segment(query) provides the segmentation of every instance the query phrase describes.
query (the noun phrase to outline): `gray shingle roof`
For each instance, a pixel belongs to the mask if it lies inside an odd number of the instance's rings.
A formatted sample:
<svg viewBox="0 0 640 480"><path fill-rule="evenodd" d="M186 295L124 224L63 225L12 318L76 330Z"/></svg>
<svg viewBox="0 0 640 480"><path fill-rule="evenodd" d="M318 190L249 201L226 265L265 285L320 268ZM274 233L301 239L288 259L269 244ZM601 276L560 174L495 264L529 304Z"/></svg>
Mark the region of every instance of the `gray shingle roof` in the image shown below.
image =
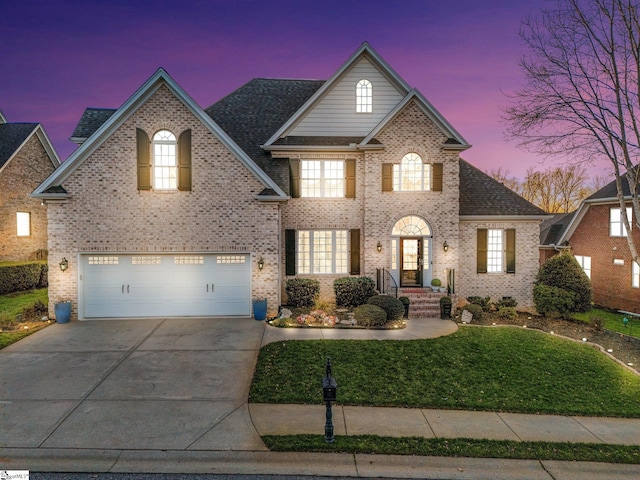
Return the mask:
<svg viewBox="0 0 640 480"><path fill-rule="evenodd" d="M530 216L547 215L544 211L532 204L510 189L464 160L460 158L460 215L469 216L504 216L521 215Z"/></svg>
<svg viewBox="0 0 640 480"><path fill-rule="evenodd" d="M260 148L325 82L317 80L296 80L255 78L209 107L205 111L252 159L261 168L286 192L289 192L288 171L288 162L284 160L273 160L269 153Z"/></svg>
<svg viewBox="0 0 640 480"><path fill-rule="evenodd" d="M71 137L72 141L81 144L95 132L105 122L116 112L116 109L94 108L89 107L85 109Z"/></svg>
<svg viewBox="0 0 640 480"><path fill-rule="evenodd" d="M37 123L0 123L0 169L9 160L20 146L31 134L38 125Z"/></svg>
<svg viewBox="0 0 640 480"><path fill-rule="evenodd" d="M540 245L547 245L545 246L557 245L559 240L566 230L576 212L556 214L552 217L543 221L540 227Z"/></svg>
<svg viewBox="0 0 640 480"><path fill-rule="evenodd" d="M617 189L616 185L615 180L613 181L594 193L585 200L586 201L604 199L609 199L617 197ZM622 183L624 196L630 196L629 184L623 176ZM640 167L635 167L636 169Z"/></svg>

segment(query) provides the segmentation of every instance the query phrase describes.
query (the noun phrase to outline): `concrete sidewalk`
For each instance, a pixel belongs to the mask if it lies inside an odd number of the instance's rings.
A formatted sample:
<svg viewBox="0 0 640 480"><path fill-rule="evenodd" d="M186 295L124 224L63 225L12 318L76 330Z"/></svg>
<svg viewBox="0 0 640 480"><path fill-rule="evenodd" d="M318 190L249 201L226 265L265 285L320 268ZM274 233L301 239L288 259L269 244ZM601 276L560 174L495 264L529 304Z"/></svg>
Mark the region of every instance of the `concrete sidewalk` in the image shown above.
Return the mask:
<svg viewBox="0 0 640 480"><path fill-rule="evenodd" d="M401 456L269 452L259 436L263 434L300 433L324 434L324 406L247 404L248 391L259 348L272 341L334 338L407 340L448 335L458 328L453 322L436 319L410 320L406 329L389 331L373 330L280 329L249 319L183 318L165 319L107 320L53 325L0 351L0 469L69 472L191 473L294 475L453 479L520 479L571 480L640 479L640 465L629 465ZM335 406L334 419L337 435L371 434L397 436L506 438L504 439L640 444L638 420L603 419L426 410L349 407Z"/></svg>

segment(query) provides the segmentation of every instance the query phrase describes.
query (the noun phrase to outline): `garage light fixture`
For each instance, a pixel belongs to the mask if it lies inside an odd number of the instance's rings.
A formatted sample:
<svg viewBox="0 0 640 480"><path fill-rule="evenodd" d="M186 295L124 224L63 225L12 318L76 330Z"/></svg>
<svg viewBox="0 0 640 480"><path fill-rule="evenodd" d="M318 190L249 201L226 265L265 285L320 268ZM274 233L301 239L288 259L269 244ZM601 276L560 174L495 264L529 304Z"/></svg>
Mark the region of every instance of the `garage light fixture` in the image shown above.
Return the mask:
<svg viewBox="0 0 640 480"><path fill-rule="evenodd" d="M59 264L61 271L64 272L68 269L69 266L68 261L67 259L63 257L62 261Z"/></svg>
<svg viewBox="0 0 640 480"><path fill-rule="evenodd" d="M261 256L257 262L259 270L263 270L264 266L264 262L265 264L263 257Z"/></svg>

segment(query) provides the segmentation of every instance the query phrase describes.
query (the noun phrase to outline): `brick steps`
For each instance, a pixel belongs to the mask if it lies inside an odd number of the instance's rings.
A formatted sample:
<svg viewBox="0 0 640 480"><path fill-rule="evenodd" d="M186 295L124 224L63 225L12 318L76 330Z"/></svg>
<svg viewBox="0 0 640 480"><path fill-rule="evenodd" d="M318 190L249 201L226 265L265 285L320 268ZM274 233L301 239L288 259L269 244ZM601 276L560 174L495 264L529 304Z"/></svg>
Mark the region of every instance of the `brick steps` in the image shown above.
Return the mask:
<svg viewBox="0 0 640 480"><path fill-rule="evenodd" d="M415 288L404 290L401 288L398 292L398 296L405 296L410 299L409 314L409 319L420 318L440 318L440 306L439 302L442 297L446 296L446 293L434 293L430 288L428 289L419 290ZM454 302L455 305L455 298L452 298Z"/></svg>

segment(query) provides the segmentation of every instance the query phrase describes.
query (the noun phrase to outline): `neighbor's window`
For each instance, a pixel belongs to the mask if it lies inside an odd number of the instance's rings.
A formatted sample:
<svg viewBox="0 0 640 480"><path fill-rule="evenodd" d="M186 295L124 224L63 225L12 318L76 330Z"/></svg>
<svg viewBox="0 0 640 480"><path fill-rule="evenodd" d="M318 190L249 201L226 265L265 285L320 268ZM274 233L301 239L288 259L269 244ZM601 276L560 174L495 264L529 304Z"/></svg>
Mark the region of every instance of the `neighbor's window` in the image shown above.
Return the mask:
<svg viewBox="0 0 640 480"><path fill-rule="evenodd" d="M372 83L365 79L362 79L357 83L356 88L356 113L372 113Z"/></svg>
<svg viewBox="0 0 640 480"><path fill-rule="evenodd" d="M312 274L333 273L344 274L348 273L348 245L347 240L348 232L344 230L301 230L297 232L298 251L298 273L303 274Z"/></svg>
<svg viewBox="0 0 640 480"><path fill-rule="evenodd" d="M303 197L344 197L345 193L345 184L344 161L324 160L301 160L301 188L300 195Z"/></svg>
<svg viewBox="0 0 640 480"><path fill-rule="evenodd" d="M621 208L610 208L610 236L615 237L627 237L627 232L622 219L621 212ZM632 211L631 207L627 207L626 212L630 224L631 226Z"/></svg>
<svg viewBox="0 0 640 480"><path fill-rule="evenodd" d="M420 191L431 190L431 165L423 163L422 159L417 153L409 153L403 157L400 164L393 164L393 191Z"/></svg>
<svg viewBox="0 0 640 480"><path fill-rule="evenodd" d="M636 288L640 288L640 266L636 261L632 262L632 287Z"/></svg>
<svg viewBox="0 0 640 480"><path fill-rule="evenodd" d="M167 130L159 130L153 137L153 170L154 188L161 190L172 190L177 189L177 143L175 135L171 132Z"/></svg>
<svg viewBox="0 0 640 480"><path fill-rule="evenodd" d="M589 279L591 279L591 257L587 256L575 255L574 257L581 267Z"/></svg>
<svg viewBox="0 0 640 480"><path fill-rule="evenodd" d="M22 237L30 236L31 232L30 213L28 212L17 212L16 216L17 222L17 236Z"/></svg>

